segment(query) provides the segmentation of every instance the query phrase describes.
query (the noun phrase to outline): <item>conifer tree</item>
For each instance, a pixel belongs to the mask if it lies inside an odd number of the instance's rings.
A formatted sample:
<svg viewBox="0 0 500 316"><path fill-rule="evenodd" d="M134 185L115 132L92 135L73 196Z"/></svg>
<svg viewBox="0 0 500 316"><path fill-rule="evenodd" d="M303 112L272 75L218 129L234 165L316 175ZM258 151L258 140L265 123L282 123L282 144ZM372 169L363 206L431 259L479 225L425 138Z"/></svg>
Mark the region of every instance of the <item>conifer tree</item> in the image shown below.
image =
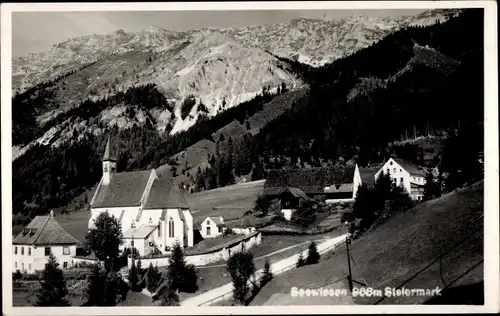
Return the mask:
<svg viewBox="0 0 500 316"><path fill-rule="evenodd" d="M303 259L303 255L302 252L300 252L296 265L297 268L299 268L305 265L306 263L304 257Z"/></svg>
<svg viewBox="0 0 500 316"><path fill-rule="evenodd" d="M194 266L186 263L184 258L184 254L179 243L176 243L173 247L171 256L169 260L168 271L168 278L171 282L171 286L173 290L178 290L182 292L187 292L191 293L196 291L198 289L197 282L197 275L196 270Z"/></svg>
<svg viewBox="0 0 500 316"><path fill-rule="evenodd" d="M319 262L320 256L320 255L317 249L316 243L313 241L312 241L309 246L308 251L308 255L306 259L306 264L314 264Z"/></svg>
<svg viewBox="0 0 500 316"><path fill-rule="evenodd" d="M42 273L42 277L40 281L40 289L38 289L36 306L71 306L66 298L68 293L62 270L60 269L55 257L51 251L48 260Z"/></svg>
<svg viewBox="0 0 500 316"><path fill-rule="evenodd" d="M261 288L271 281L273 279L273 275L270 269L270 266L269 261L266 260L265 264L264 265L263 272L262 276L260 280L260 286Z"/></svg>

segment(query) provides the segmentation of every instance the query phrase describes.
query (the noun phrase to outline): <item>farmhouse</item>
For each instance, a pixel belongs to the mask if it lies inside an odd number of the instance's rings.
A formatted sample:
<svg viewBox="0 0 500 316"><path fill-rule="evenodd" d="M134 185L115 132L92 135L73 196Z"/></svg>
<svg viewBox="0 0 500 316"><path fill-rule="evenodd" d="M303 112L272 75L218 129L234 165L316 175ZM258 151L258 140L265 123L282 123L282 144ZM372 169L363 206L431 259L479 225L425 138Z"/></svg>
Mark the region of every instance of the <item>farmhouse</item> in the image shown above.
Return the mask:
<svg viewBox="0 0 500 316"><path fill-rule="evenodd" d="M71 267L73 263L71 258L76 255L76 247L79 241L69 234L56 220L52 212L47 216L36 216L13 240L13 257L12 264L13 272L18 270L23 273L33 273L39 270L43 270L51 252L63 269Z"/></svg>
<svg viewBox="0 0 500 316"><path fill-rule="evenodd" d="M395 157L391 157L379 170L375 175L375 180L383 172L389 174L394 184L399 186L403 186L410 195L411 198L415 200L422 200L424 193L425 177L427 172L425 168L414 164L405 160Z"/></svg>
<svg viewBox="0 0 500 316"><path fill-rule="evenodd" d="M207 217L201 224L201 232L200 230L201 235L204 239L209 238L214 238L223 234L223 233L227 228L222 217L214 218L216 217Z"/></svg>
<svg viewBox="0 0 500 316"><path fill-rule="evenodd" d="M193 218L183 194L172 178L157 172L153 169L150 170L118 173L116 169L116 161L111 152L110 138L108 138L102 164L103 168L103 175L90 204L91 214L88 225L89 230L94 227L95 221L99 214L106 212L116 217L121 223L125 243L122 245L122 249L133 245L138 250L140 255L147 255L153 253L164 253L170 250L174 243L178 242L183 247L193 247Z"/></svg>
<svg viewBox="0 0 500 316"><path fill-rule="evenodd" d="M356 165L342 168L329 167L292 170L273 170L269 172L264 188L264 194L269 199L279 199L283 203L288 203L290 196L294 196L295 200L306 197L318 200L325 200L326 203L335 203L347 201L352 201L355 197L358 187L361 182L361 177L359 173L359 167ZM291 192L289 188L293 188Z"/></svg>
<svg viewBox="0 0 500 316"><path fill-rule="evenodd" d="M293 213L299 206L301 201L305 201L314 202L315 200L309 197L300 189L287 187L279 196L280 208L284 218L287 220L291 220Z"/></svg>

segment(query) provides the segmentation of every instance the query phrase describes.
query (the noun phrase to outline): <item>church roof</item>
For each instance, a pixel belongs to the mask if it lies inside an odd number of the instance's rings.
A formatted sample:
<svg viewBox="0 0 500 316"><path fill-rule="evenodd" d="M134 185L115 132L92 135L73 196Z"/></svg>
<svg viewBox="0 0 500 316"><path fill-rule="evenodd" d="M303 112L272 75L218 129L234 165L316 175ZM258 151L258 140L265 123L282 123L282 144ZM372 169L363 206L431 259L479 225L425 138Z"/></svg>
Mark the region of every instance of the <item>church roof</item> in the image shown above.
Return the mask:
<svg viewBox="0 0 500 316"><path fill-rule="evenodd" d="M116 173L112 175L109 185L101 185L98 189L96 197L92 206L93 208L114 207L135 206L139 206L141 203L141 199L151 174L151 170L146 170L142 171L139 171Z"/></svg>
<svg viewBox="0 0 500 316"><path fill-rule="evenodd" d="M79 243L79 241L66 231L56 220L53 216L37 216L13 239L13 244L18 245L71 245Z"/></svg>
<svg viewBox="0 0 500 316"><path fill-rule="evenodd" d="M157 179L154 180L151 190L144 206L144 209L153 209L176 208L186 209L189 208L183 193L175 182L174 178L166 176L159 174Z"/></svg>
<svg viewBox="0 0 500 316"><path fill-rule="evenodd" d="M110 136L108 136L107 144L106 145L104 154L103 159L103 161L116 161L116 156L115 158L111 150L111 145Z"/></svg>

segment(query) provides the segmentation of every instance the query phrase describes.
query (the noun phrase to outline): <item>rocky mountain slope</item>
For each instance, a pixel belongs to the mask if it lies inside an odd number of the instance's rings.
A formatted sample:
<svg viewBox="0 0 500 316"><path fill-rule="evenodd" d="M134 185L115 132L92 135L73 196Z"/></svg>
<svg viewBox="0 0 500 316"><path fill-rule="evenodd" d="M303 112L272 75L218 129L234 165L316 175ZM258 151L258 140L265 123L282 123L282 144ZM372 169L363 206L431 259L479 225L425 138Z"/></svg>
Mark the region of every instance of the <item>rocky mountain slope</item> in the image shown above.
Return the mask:
<svg viewBox="0 0 500 316"><path fill-rule="evenodd" d="M251 26L238 29L205 29L180 32L166 30L153 26L136 33L129 33L119 30L111 34L99 35L95 34L71 39L55 45L47 52L36 53L13 60L13 86L15 91L21 91L48 79L56 77L87 64L111 55L133 52L165 52L177 47L182 43L198 43L207 48L207 42L200 43L200 39L220 34L237 41L246 47L253 47L271 52L282 57L295 57L300 61L316 67L348 55L377 41L393 31L410 26L435 24L438 20L442 22L459 13L459 10L433 10L424 12L416 16L388 18L361 16L354 16L346 19L335 20L296 19L288 23L273 25Z"/></svg>

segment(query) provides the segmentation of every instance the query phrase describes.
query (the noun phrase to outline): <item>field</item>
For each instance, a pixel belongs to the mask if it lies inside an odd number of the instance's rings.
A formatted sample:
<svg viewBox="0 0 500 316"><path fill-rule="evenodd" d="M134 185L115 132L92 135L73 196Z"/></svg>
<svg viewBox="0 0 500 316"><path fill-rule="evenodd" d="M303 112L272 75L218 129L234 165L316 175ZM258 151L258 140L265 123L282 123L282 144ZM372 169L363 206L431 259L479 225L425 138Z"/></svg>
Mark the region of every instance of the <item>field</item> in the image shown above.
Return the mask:
<svg viewBox="0 0 500 316"><path fill-rule="evenodd" d="M241 218L247 211L253 209L254 203L257 197L263 190L265 180L237 184L212 190L197 193L190 195L185 195L194 218L194 223L195 227L200 224L208 216L223 216L225 221L233 220Z"/></svg>
<svg viewBox="0 0 500 316"><path fill-rule="evenodd" d="M483 232L482 225L483 203L483 183L481 182L471 187L448 194L438 199L422 203L406 212L394 215L374 229L364 234L351 245L352 269L353 279L364 283L373 288L382 289L387 286L397 287L414 275L414 279L405 284L405 288L442 288L456 280L451 289L476 285L483 281ZM345 247L340 247L334 255L317 264L289 271L276 277L256 296L251 305L265 305L273 296L273 304L281 304L274 293L290 294L291 287L311 288L330 287L345 281L348 273ZM424 302L430 298L414 296L402 298L386 298L382 304L418 304ZM366 298L355 297L355 304L374 304L378 298ZM481 305L481 297L476 297L472 303ZM338 298L332 298L331 304L338 304ZM433 262L443 254L442 261ZM282 296L284 305L289 299ZM422 273L416 273L425 268ZM461 275L468 272L465 277Z"/></svg>

